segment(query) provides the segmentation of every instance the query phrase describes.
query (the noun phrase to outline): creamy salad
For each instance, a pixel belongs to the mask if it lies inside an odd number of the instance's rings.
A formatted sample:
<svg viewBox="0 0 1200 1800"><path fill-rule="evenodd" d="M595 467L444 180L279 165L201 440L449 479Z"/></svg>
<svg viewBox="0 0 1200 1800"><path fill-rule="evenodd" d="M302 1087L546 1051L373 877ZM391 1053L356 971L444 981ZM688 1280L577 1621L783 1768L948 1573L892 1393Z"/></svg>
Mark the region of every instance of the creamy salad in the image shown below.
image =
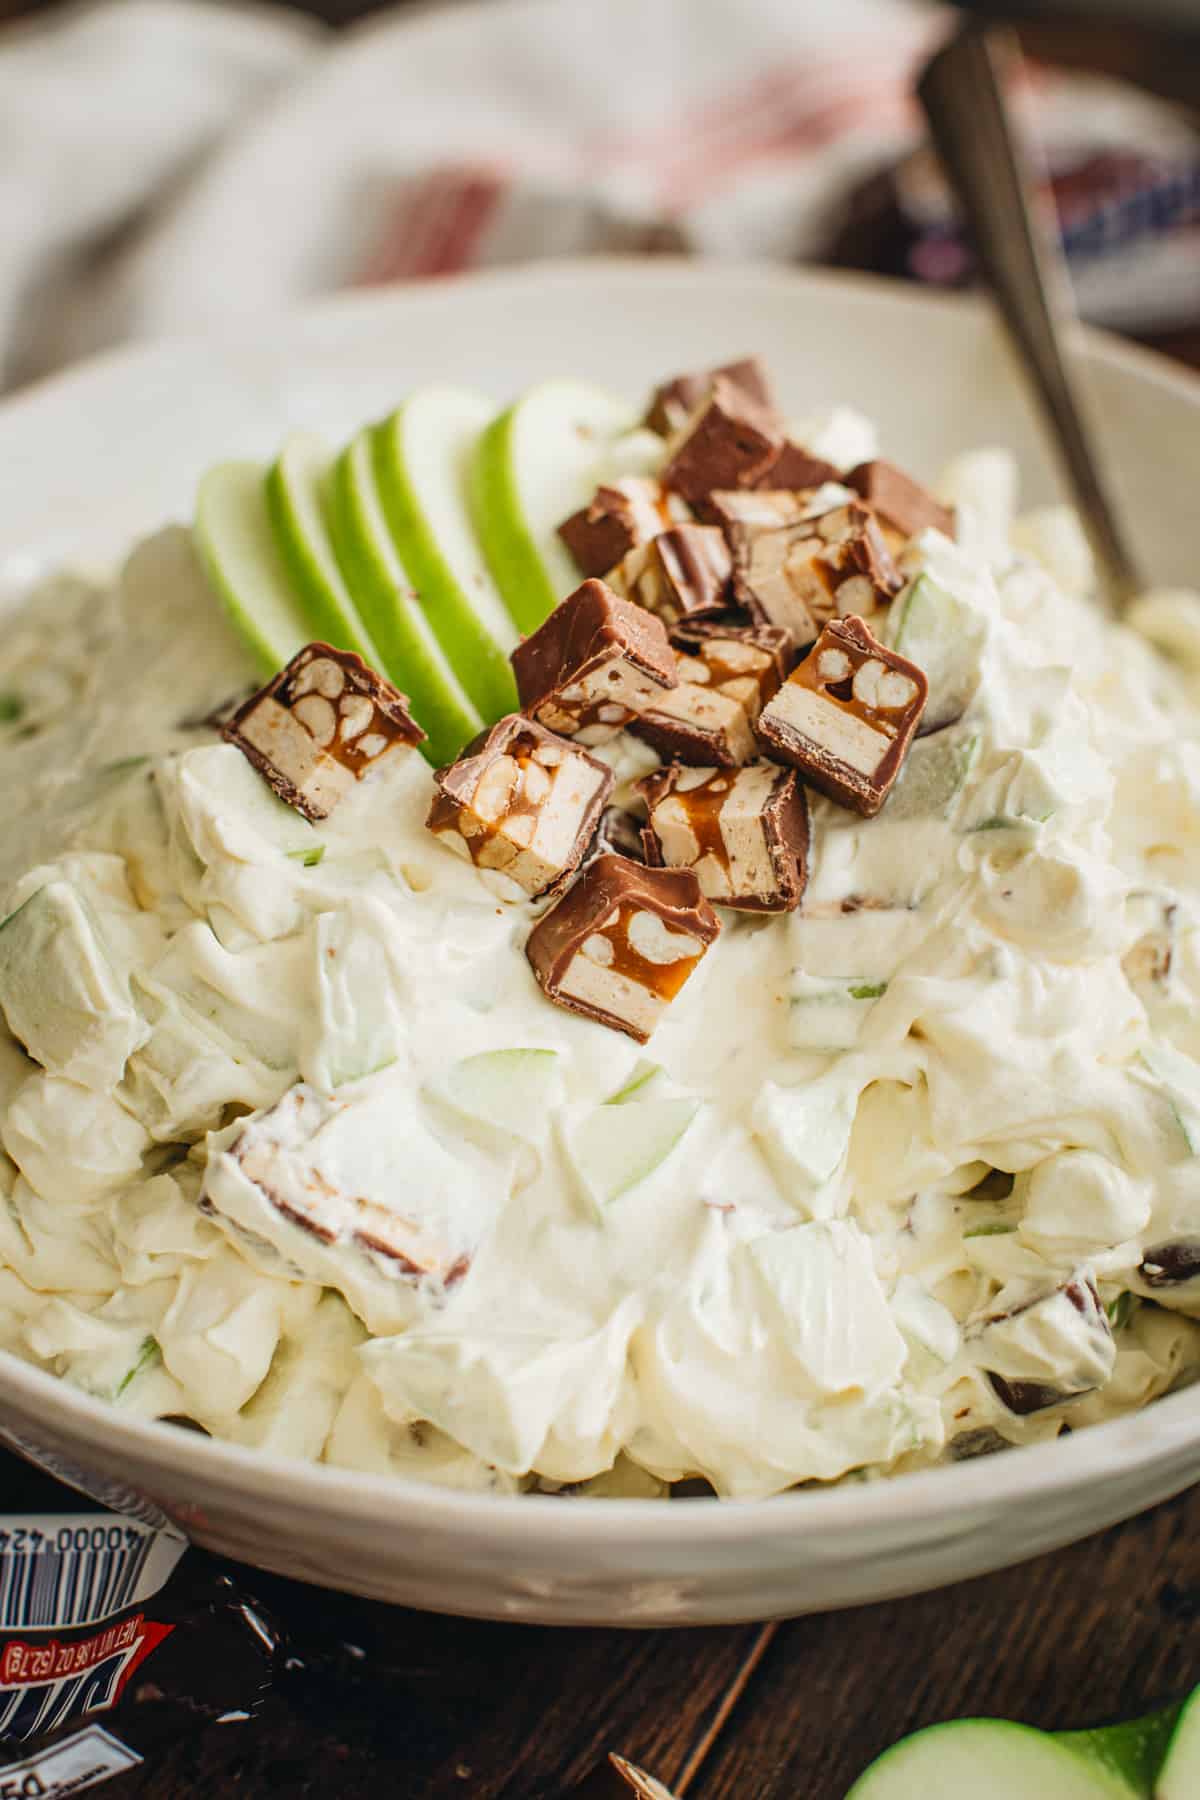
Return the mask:
<svg viewBox="0 0 1200 1800"><path fill-rule="evenodd" d="M806 887L780 911L716 908L722 929L643 1041L548 996L524 949L562 889L535 896L427 829L435 776L420 748L398 747L315 820L287 802L221 727L267 666L221 603L191 531L173 526L139 545L112 584L57 576L5 624L0 662L0 1347L125 1410L293 1456L480 1490L659 1496L696 1477L724 1497L758 1498L807 1482L868 1479L1045 1438L1141 1407L1200 1368L1200 736L1188 672L1196 598L1159 594L1141 607L1148 637L1102 619L1079 527L1060 509L1013 519L1006 457L964 455L940 479L956 532L889 533L901 588L867 624L929 678L925 718L876 817L809 790ZM638 782L664 761L660 747L624 728L587 747L614 777L609 802L645 820ZM670 450L621 421L576 480L581 506L598 479L654 477ZM866 423L841 412L796 430L806 449L844 469L875 454ZM835 482L812 516L847 500Z"/></svg>

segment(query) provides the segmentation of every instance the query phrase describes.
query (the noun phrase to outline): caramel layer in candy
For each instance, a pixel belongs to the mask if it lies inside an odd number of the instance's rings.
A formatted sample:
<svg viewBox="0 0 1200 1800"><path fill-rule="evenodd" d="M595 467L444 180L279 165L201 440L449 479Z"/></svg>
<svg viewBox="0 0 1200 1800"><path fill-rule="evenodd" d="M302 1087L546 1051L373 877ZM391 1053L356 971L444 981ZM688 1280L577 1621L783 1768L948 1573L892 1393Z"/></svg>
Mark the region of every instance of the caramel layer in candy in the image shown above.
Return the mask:
<svg viewBox="0 0 1200 1800"><path fill-rule="evenodd" d="M955 529L955 512L935 499L928 491L893 464L882 459L875 459L858 465L844 477L846 485L856 490L882 521L905 541L923 529L933 527L953 538Z"/></svg>
<svg viewBox="0 0 1200 1800"><path fill-rule="evenodd" d="M738 909L758 911L787 911L799 904L807 881L809 834L807 797L795 771L760 760L735 770L673 766L644 778L639 787L647 802L651 827L663 865L694 870L707 899Z"/></svg>
<svg viewBox="0 0 1200 1800"><path fill-rule="evenodd" d="M772 531L740 532L734 546L734 597L757 617L790 631L797 648L811 642L822 625L833 616L868 616L891 600L903 583L877 523L867 506L853 501L791 526Z"/></svg>
<svg viewBox="0 0 1200 1800"><path fill-rule="evenodd" d="M674 659L663 623L643 608L622 600L604 584L595 579L586 581L552 612L544 624L514 650L511 657L523 710L551 730L593 745L613 737L647 704L678 682Z"/></svg>
<svg viewBox="0 0 1200 1800"><path fill-rule="evenodd" d="M722 377L717 378L708 397L694 412L673 441L663 475L664 482L692 505L700 508L713 491L752 486L782 449L783 438L776 415Z"/></svg>
<svg viewBox="0 0 1200 1800"><path fill-rule="evenodd" d="M830 482L842 482L841 470L824 459L813 455L794 441L787 440L774 460L758 479L757 487L774 490L811 490Z"/></svg>
<svg viewBox="0 0 1200 1800"><path fill-rule="evenodd" d="M649 478L630 477L598 487L590 504L565 520L557 531L584 577L599 577L614 568L631 550L686 519L689 511L678 495L671 495L659 481Z"/></svg>
<svg viewBox="0 0 1200 1800"><path fill-rule="evenodd" d="M473 741L454 763L436 772L436 794L426 821L428 829L458 853L469 857L478 867L501 871L532 895L542 894L562 881L581 863L613 786L613 772L583 750L520 714L508 716Z"/></svg>
<svg viewBox="0 0 1200 1800"><path fill-rule="evenodd" d="M692 871L644 867L620 855L603 855L588 865L568 892L538 922L527 941L527 956L543 992L557 1004L646 1042L656 1026L666 1005L676 996L721 928Z"/></svg>
<svg viewBox="0 0 1200 1800"><path fill-rule="evenodd" d="M409 714L407 697L367 666L359 656L316 641L303 648L271 682L248 698L221 729L221 735L245 754L279 798L313 821L327 817L360 778L390 755L420 743L426 735Z"/></svg>
<svg viewBox="0 0 1200 1800"><path fill-rule="evenodd" d="M678 686L649 703L628 729L664 755L692 764L734 767L752 760L758 754L753 726L766 702L778 689L786 669L786 635L770 627L722 628L706 633L699 622L678 627L672 638L681 651L677 656Z"/></svg>
<svg viewBox="0 0 1200 1800"><path fill-rule="evenodd" d="M666 529L650 540L633 548L606 578L615 593L659 617L669 629L683 618L720 612L728 607L732 559L726 539L718 526L689 523Z"/></svg>
<svg viewBox="0 0 1200 1800"><path fill-rule="evenodd" d="M924 671L879 643L861 619L851 618L829 622L810 652L766 706L758 722L758 735L769 754L798 767L805 781L843 805L871 817L880 810L902 766L928 696L928 683Z"/></svg>
<svg viewBox="0 0 1200 1800"><path fill-rule="evenodd" d="M712 370L684 373L661 385L655 390L643 422L648 428L668 437L681 428L700 404L708 398L717 379L723 378L761 406L772 406L772 398L768 376L761 360L753 356Z"/></svg>

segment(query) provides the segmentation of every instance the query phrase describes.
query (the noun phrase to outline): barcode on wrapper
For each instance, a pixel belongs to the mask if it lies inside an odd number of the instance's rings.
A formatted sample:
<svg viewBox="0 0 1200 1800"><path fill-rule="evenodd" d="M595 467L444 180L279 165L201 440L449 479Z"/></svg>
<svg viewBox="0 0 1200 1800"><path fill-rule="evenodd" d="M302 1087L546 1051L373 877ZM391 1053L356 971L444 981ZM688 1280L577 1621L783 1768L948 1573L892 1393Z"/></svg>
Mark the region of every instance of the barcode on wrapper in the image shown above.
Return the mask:
<svg viewBox="0 0 1200 1800"><path fill-rule="evenodd" d="M108 1512L73 1515L17 1516L0 1515L0 1630L55 1630L98 1623L150 1597L164 1585L182 1554L183 1543L129 1519Z"/></svg>
<svg viewBox="0 0 1200 1800"><path fill-rule="evenodd" d="M79 1793L141 1763L142 1757L101 1727L93 1725L56 1744L52 1748L22 1762L0 1767L0 1800L35 1795L49 1800Z"/></svg>

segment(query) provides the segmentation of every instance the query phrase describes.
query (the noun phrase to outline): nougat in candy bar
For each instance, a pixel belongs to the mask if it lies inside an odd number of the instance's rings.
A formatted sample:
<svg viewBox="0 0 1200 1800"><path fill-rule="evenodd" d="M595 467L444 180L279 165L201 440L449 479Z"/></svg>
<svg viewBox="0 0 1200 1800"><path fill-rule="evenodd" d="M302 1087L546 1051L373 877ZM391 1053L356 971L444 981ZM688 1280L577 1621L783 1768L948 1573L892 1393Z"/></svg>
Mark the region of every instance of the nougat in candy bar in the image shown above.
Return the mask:
<svg viewBox="0 0 1200 1800"><path fill-rule="evenodd" d="M643 778L639 786L648 808L650 825L659 859L665 866L693 869L707 899L739 910L786 911L799 905L808 878L809 820L806 796L796 772L764 760L733 770L690 768L676 764Z"/></svg>
<svg viewBox="0 0 1200 1800"><path fill-rule="evenodd" d="M615 736L649 701L678 683L675 660L662 622L644 609L619 598L603 583L593 579L586 581L555 608L544 623L514 650L511 657L523 711L550 730L595 745Z"/></svg>

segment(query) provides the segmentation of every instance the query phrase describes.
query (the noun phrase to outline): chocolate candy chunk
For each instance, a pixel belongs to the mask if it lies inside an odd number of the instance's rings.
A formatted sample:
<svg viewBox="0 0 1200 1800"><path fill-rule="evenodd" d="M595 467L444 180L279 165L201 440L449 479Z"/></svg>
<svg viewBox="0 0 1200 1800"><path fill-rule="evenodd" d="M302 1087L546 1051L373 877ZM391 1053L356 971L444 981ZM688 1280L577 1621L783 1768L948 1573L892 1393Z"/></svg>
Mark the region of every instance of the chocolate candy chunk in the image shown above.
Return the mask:
<svg viewBox="0 0 1200 1800"><path fill-rule="evenodd" d="M753 759L758 751L752 728L764 705L779 688L791 654L788 635L770 626L730 626L720 622L693 621L678 625L671 639L682 653L677 656L678 686L648 706L628 729L663 753L687 763L734 767Z"/></svg>
<svg viewBox="0 0 1200 1800"><path fill-rule="evenodd" d="M624 601L598 580L587 580L552 612L544 624L514 650L511 657L523 710L550 729L593 745L613 737L646 705L678 682L674 659L663 624L643 608Z"/></svg>
<svg viewBox="0 0 1200 1800"><path fill-rule="evenodd" d="M790 631L798 648L813 640L821 626L832 616L867 616L893 599L903 582L870 509L858 502L850 502L790 526L771 531L737 533L734 544L734 597L757 617Z"/></svg>
<svg viewBox="0 0 1200 1800"><path fill-rule="evenodd" d="M536 923L525 950L540 987L553 1002L645 1042L656 1027L665 1006L675 997L721 929L692 871L647 868L615 853L592 861L563 898Z"/></svg>
<svg viewBox="0 0 1200 1800"><path fill-rule="evenodd" d="M600 577L616 566L631 550L688 517L687 505L654 479L631 477L598 488L590 504L567 518L557 531L584 577Z"/></svg>
<svg viewBox="0 0 1200 1800"><path fill-rule="evenodd" d="M797 524L809 516L811 495L805 492L777 488L772 484L746 489L716 490L708 496L705 505L706 516L711 519L723 530L732 549L749 542L752 534Z"/></svg>
<svg viewBox="0 0 1200 1800"><path fill-rule="evenodd" d="M871 817L880 810L900 770L926 702L929 686L922 670L880 644L860 619L850 618L829 623L810 652L766 706L758 722L758 737L770 754L799 768L805 781L843 805Z"/></svg>
<svg viewBox="0 0 1200 1800"><path fill-rule="evenodd" d="M722 531L716 526L689 523L670 528L632 549L606 579L615 593L659 617L668 628L683 618L720 612L728 608L728 589L732 568L731 554Z"/></svg>
<svg viewBox="0 0 1200 1800"><path fill-rule="evenodd" d="M644 778L639 787L648 804L650 824L663 865L694 870L706 898L734 908L757 911L788 911L800 903L807 880L809 825L807 799L795 772L761 761L733 771L675 765Z"/></svg>
<svg viewBox="0 0 1200 1800"><path fill-rule="evenodd" d="M895 465L880 458L857 465L844 477L846 485L856 490L884 523L904 542L926 527L934 527L950 537L954 537L955 519L954 510L943 505Z"/></svg>
<svg viewBox="0 0 1200 1800"><path fill-rule="evenodd" d="M426 821L427 828L458 853L470 858L478 867L501 871L532 895L546 893L580 865L613 786L613 773L596 758L520 714L506 717L474 740L454 763L436 772L437 791Z"/></svg>
<svg viewBox="0 0 1200 1800"><path fill-rule="evenodd" d="M646 828L641 820L631 812L619 806L606 806L601 815L589 853L589 860L597 856L616 853L643 864L651 860L647 853Z"/></svg>
<svg viewBox="0 0 1200 1800"><path fill-rule="evenodd" d="M826 460L813 455L794 441L787 440L774 460L758 479L757 487L774 490L812 490L830 482L841 482L843 478L840 470Z"/></svg>
<svg viewBox="0 0 1200 1800"><path fill-rule="evenodd" d="M244 753L280 798L312 821L326 818L360 778L390 755L421 742L426 735L410 716L407 698L355 655L316 641L303 648L272 681L245 701L221 728L221 735Z"/></svg>
<svg viewBox="0 0 1200 1800"><path fill-rule="evenodd" d="M722 378L761 406L770 407L772 403L769 380L764 366L758 358L748 358L708 371L686 373L672 379L655 390L643 422L646 427L667 437L681 428L699 405L709 397L717 379Z"/></svg>
<svg viewBox="0 0 1200 1800"><path fill-rule="evenodd" d="M701 506L712 491L751 486L763 474L783 446L783 437L775 414L721 376L714 382L711 394L689 418L673 443L662 480L694 506Z"/></svg>
<svg viewBox="0 0 1200 1800"><path fill-rule="evenodd" d="M1200 1239L1191 1238L1161 1243L1145 1251L1138 1273L1146 1286L1151 1289L1170 1288L1193 1282L1200 1278Z"/></svg>

